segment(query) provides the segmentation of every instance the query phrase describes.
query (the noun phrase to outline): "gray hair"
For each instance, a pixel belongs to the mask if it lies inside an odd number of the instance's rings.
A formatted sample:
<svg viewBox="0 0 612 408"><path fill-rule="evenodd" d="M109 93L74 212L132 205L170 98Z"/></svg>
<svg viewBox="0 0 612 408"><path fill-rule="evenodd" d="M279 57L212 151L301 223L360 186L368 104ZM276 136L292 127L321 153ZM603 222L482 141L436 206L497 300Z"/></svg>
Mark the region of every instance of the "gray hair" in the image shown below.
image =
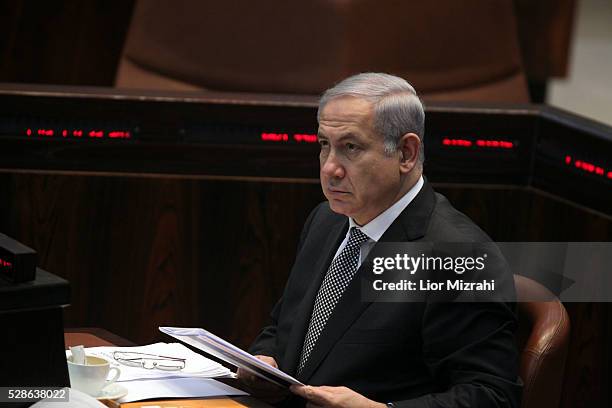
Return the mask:
<svg viewBox="0 0 612 408"><path fill-rule="evenodd" d="M321 111L329 101L340 97L350 96L368 100L374 107L374 130L384 137L385 152L390 155L397 150L401 137L407 133L415 133L421 141L419 152L419 165L424 163L424 122L425 116L423 106L412 85L403 79L396 76L383 73L361 73L345 79L323 93L319 103L317 118L319 122Z"/></svg>

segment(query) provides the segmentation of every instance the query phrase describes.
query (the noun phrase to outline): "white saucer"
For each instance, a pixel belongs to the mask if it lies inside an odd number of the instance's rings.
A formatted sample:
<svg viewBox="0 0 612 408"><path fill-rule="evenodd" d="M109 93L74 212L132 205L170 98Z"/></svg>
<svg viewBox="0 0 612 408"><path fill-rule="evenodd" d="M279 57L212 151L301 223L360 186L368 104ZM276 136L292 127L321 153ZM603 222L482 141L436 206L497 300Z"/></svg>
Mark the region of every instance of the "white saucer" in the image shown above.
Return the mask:
<svg viewBox="0 0 612 408"><path fill-rule="evenodd" d="M116 383L109 385L100 392L95 398L99 400L115 400L123 397L128 394L128 389L123 386Z"/></svg>

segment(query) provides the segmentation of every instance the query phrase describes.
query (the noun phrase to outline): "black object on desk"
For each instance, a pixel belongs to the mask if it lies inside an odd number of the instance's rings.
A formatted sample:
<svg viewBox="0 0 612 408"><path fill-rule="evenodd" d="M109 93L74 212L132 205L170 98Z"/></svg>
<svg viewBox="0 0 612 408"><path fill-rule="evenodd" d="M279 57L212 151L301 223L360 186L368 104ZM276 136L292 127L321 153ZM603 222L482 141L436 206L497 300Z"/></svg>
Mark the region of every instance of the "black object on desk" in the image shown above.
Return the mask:
<svg viewBox="0 0 612 408"><path fill-rule="evenodd" d="M37 268L35 281L21 283L10 283L0 280L0 326L2 333L0 337L0 359L2 366L0 373L0 386L69 386L64 344L63 321L63 307L70 303L70 287L68 281L41 269Z"/></svg>
<svg viewBox="0 0 612 408"><path fill-rule="evenodd" d="M31 281L35 279L37 260L37 255L36 251L5 235L0 233L0 277L10 282L17 283Z"/></svg>

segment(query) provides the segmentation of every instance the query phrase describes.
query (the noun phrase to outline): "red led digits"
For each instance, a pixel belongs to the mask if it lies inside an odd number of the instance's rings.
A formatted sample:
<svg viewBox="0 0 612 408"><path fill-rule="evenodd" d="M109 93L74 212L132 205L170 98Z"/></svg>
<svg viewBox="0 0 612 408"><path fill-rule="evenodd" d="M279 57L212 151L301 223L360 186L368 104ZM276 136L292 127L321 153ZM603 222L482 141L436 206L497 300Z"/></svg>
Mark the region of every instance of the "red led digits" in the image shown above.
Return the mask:
<svg viewBox="0 0 612 408"><path fill-rule="evenodd" d="M317 143L317 135L313 134L293 134L293 139L298 142L315 143Z"/></svg>
<svg viewBox="0 0 612 408"><path fill-rule="evenodd" d="M442 142L444 146L450 146L467 147L471 147L473 143L469 140L462 139L448 138L444 138Z"/></svg>
<svg viewBox="0 0 612 408"><path fill-rule="evenodd" d="M282 143L292 141L299 143L317 143L317 134L311 134L295 133L291 135L291 139L289 136L289 133L263 132L260 135L260 140L268 142L280 142Z"/></svg>
<svg viewBox="0 0 612 408"><path fill-rule="evenodd" d="M42 129L37 129L37 135L42 136L52 136L54 135L54 131L51 129L44 129L40 128Z"/></svg>
<svg viewBox="0 0 612 408"><path fill-rule="evenodd" d="M443 146L450 147L456 147L469 148L476 147L490 149L512 149L515 147L514 143L509 141L503 140L496 140L478 139L474 142L470 140L458 138L443 138L442 141Z"/></svg>
<svg viewBox="0 0 612 408"><path fill-rule="evenodd" d="M12 263L4 260L0 258L0 266L7 267L12 267Z"/></svg>
<svg viewBox="0 0 612 408"><path fill-rule="evenodd" d="M108 137L111 138L115 138L128 139L131 137L130 132L124 131L111 131L108 133Z"/></svg>
<svg viewBox="0 0 612 408"><path fill-rule="evenodd" d="M55 130L46 128L37 128L33 130L32 128L25 128L25 134L28 138L34 135L44 137L48 137L61 136L63 138L82 138L85 134L88 138L97 139L107 138L114 139L130 139L132 135L128 130L112 130L107 133L103 130L96 129L88 130L60 128L61 130L57 129L57 133Z"/></svg>
<svg viewBox="0 0 612 408"><path fill-rule="evenodd" d="M262 141L283 142L287 142L289 138L287 133L269 133L263 132L265 133L261 133L261 139Z"/></svg>
<svg viewBox="0 0 612 408"><path fill-rule="evenodd" d="M582 171L602 177L606 177L612 180L612 171L607 171L601 166L596 165L592 163L582 160L575 160L569 155L564 156L564 162L567 166L571 166Z"/></svg>
<svg viewBox="0 0 612 408"><path fill-rule="evenodd" d="M480 147L490 148L511 149L515 146L512 142L501 140L486 140L480 139L476 141L476 145Z"/></svg>

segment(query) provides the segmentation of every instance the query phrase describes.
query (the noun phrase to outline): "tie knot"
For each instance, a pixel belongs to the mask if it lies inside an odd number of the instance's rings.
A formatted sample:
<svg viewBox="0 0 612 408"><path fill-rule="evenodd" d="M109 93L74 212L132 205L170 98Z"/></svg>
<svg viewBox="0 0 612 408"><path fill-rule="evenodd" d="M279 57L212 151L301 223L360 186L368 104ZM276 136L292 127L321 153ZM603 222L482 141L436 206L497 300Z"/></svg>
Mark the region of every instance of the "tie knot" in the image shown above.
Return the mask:
<svg viewBox="0 0 612 408"><path fill-rule="evenodd" d="M349 239L347 243L347 246L358 246L369 239L369 237L356 227L352 227L350 232Z"/></svg>

